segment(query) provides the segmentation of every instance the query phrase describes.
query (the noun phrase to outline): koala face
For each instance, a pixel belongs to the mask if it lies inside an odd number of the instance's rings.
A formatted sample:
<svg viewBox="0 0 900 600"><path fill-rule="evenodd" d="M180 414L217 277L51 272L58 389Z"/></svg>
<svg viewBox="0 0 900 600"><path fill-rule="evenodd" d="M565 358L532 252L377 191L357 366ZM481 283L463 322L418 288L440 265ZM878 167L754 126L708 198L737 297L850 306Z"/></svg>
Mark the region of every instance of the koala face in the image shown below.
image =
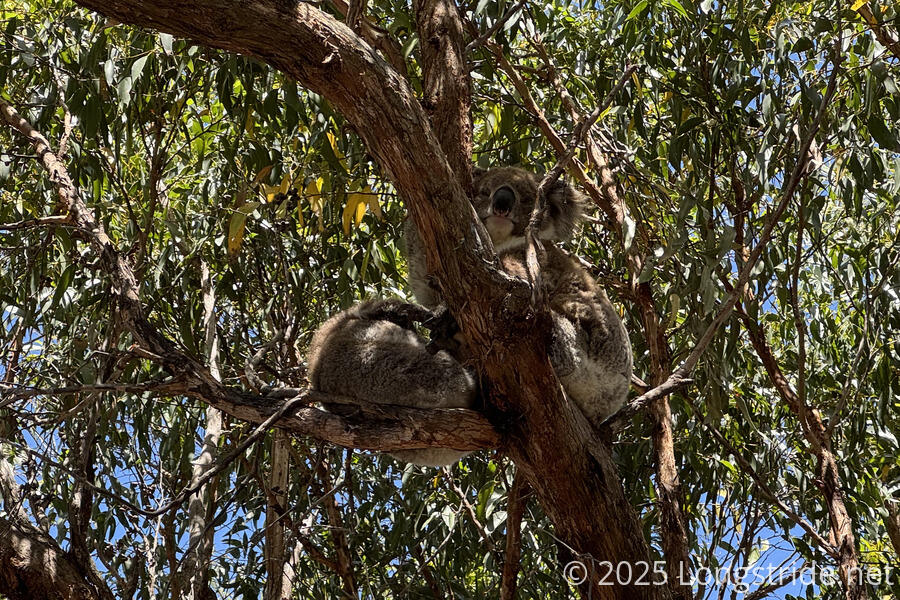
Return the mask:
<svg viewBox="0 0 900 600"><path fill-rule="evenodd" d="M501 167L488 170L475 169L473 183L475 193L472 201L478 215L492 239L497 251L511 247L524 240L526 228L536 201L539 179L523 169L512 167ZM559 180L547 193L547 210L541 225L540 238L550 240L563 240L570 236L581 212L583 195Z"/></svg>

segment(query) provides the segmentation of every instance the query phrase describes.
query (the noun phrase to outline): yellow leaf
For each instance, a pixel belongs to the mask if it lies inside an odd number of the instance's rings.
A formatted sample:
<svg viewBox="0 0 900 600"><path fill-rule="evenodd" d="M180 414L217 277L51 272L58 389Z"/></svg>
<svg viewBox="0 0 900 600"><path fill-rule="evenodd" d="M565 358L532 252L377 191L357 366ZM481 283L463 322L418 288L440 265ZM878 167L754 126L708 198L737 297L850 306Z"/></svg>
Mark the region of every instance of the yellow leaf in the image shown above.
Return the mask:
<svg viewBox="0 0 900 600"><path fill-rule="evenodd" d="M383 216L379 201L380 197L368 185L360 192L367 197L366 198L367 205L371 211L376 217L378 220L382 220Z"/></svg>
<svg viewBox="0 0 900 600"><path fill-rule="evenodd" d="M320 177L311 181L306 187L304 191L304 196L309 202L313 212L317 216L318 226L318 230L320 233L324 231L323 206L321 189L324 183L324 179Z"/></svg>
<svg viewBox="0 0 900 600"><path fill-rule="evenodd" d="M269 165L264 167L258 172L253 181L254 184L260 183L269 173L272 169L274 165Z"/></svg>
<svg viewBox="0 0 900 600"><path fill-rule="evenodd" d="M856 11L860 8L868 3L868 0L856 0L852 5L851 10Z"/></svg>
<svg viewBox="0 0 900 600"><path fill-rule="evenodd" d="M342 214L342 225L345 236L350 234L350 225L353 220L355 220L355 214L360 203L359 198L360 194L355 193L346 195L346 202ZM364 210L366 204L362 204Z"/></svg>
<svg viewBox="0 0 900 600"><path fill-rule="evenodd" d="M239 207L232 216L229 225L229 229L227 245L227 250L230 257L234 256L239 252L244 234L247 217L261 204L257 202L248 202Z"/></svg>
<svg viewBox="0 0 900 600"><path fill-rule="evenodd" d="M345 170L350 171L345 159L345 156L339 148L337 144L335 136L331 132L326 132L327 137L329 141L331 147L335 156Z"/></svg>
<svg viewBox="0 0 900 600"><path fill-rule="evenodd" d="M358 227L360 224L365 213L366 208L367 204L364 198L358 200L357 203L355 213L355 225Z"/></svg>
<svg viewBox="0 0 900 600"><path fill-rule="evenodd" d="M264 184L261 186L263 195L265 196L266 202L272 202L277 195L281 192L281 187L277 185L273 186Z"/></svg>
<svg viewBox="0 0 900 600"><path fill-rule="evenodd" d="M293 179L292 175L288 172L286 172L283 177L279 189L279 193L283 194L287 194L291 186Z"/></svg>
<svg viewBox="0 0 900 600"><path fill-rule="evenodd" d="M252 135L254 131L255 127L255 118L252 112L249 112L246 121L245 125L245 129L247 133Z"/></svg>

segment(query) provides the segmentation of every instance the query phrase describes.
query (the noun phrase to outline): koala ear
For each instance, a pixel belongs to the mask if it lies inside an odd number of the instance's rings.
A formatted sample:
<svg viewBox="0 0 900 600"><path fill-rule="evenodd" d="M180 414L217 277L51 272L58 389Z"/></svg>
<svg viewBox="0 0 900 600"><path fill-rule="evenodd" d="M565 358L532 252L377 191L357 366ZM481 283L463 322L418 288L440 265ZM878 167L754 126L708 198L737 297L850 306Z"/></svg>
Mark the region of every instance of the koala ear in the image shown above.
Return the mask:
<svg viewBox="0 0 900 600"><path fill-rule="evenodd" d="M575 188L562 180L557 180L547 193L548 204L561 209L564 211L569 210L573 207L579 211L584 207L587 197Z"/></svg>
<svg viewBox="0 0 900 600"><path fill-rule="evenodd" d="M552 221L552 225L559 239L565 239L571 234L580 218L587 199L585 195L564 181L557 181L547 193L547 218Z"/></svg>
<svg viewBox="0 0 900 600"><path fill-rule="evenodd" d="M473 165L472 170L472 176L473 180L476 180L483 176L487 171L487 169L484 169L476 165Z"/></svg>

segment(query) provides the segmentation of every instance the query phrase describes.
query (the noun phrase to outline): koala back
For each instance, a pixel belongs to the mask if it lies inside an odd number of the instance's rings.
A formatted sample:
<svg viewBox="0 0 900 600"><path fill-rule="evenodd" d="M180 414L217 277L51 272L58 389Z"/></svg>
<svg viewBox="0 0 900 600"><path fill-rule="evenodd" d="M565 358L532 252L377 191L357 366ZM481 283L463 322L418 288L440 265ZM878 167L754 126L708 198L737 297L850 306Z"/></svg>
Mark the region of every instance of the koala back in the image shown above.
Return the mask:
<svg viewBox="0 0 900 600"><path fill-rule="evenodd" d="M353 398L363 404L386 404L426 409L433 408L470 408L476 403L477 387L474 375L444 350L429 353L426 341L411 329L381 317L390 312L391 304L401 304L394 301L371 301L339 313L326 321L313 336L307 357L308 377L312 388L325 393ZM391 454L402 461L428 466L441 466L456 462L469 452L440 448L395 451ZM329 404L324 408L335 413L352 412L352 405Z"/></svg>

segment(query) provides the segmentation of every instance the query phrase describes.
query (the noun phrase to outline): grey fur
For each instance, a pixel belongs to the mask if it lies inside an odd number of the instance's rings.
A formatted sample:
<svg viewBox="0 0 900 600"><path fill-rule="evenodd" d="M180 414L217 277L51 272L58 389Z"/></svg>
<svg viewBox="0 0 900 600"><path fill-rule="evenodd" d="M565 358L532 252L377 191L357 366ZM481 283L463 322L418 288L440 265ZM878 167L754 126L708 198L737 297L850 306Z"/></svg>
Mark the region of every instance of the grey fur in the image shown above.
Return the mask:
<svg viewBox="0 0 900 600"><path fill-rule="evenodd" d="M629 387L632 369L632 356L630 342L622 322L605 293L581 265L553 243L569 238L580 220L585 196L564 182L558 182L548 191L546 209L539 234L547 251L541 266L542 284L553 314L554 327L550 343L550 360L566 392L595 426L600 424L624 405ZM536 198L539 180L532 174L520 168L502 167L485 171L475 170L473 206L492 238L503 269L511 275L527 278L525 263L525 232ZM410 286L418 301L428 306L437 306L441 301L438 291L430 282L425 263L424 249L413 224L408 223L406 228ZM505 198L515 197L512 205L504 204L499 216L494 201L497 190L510 188L502 194Z"/></svg>
<svg viewBox="0 0 900 600"><path fill-rule="evenodd" d="M428 274L424 247L417 229L410 216L404 223L404 239L408 269L408 282L416 301L428 308L436 308L441 302L440 294L436 284Z"/></svg>
<svg viewBox="0 0 900 600"><path fill-rule="evenodd" d="M431 353L426 348L427 342L413 330L404 311L410 305L394 300L367 301L331 317L316 332L311 342L308 355L308 376L312 388L327 393L350 397L366 403L385 404L422 408L471 408L475 403L477 388L473 375L445 350ZM441 466L454 463L469 452L430 447L429 449L397 451L391 454L401 460L427 466ZM336 412L342 410L339 405L325 407ZM399 318L391 317L392 313L403 313Z"/></svg>

